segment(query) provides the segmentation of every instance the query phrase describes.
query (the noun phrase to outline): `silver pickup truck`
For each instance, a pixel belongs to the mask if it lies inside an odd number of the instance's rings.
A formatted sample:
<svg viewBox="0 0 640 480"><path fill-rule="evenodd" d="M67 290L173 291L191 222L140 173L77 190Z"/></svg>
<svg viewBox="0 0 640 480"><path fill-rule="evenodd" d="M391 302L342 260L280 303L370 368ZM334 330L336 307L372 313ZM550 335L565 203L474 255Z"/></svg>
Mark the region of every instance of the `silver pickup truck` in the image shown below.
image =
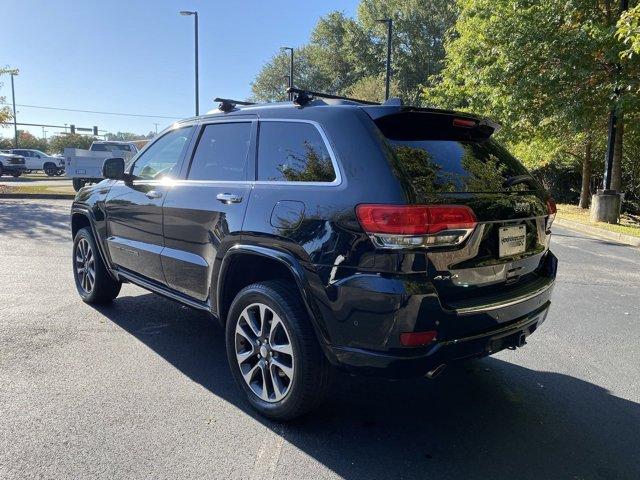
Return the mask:
<svg viewBox="0 0 640 480"><path fill-rule="evenodd" d="M73 187L77 191L85 185L91 183L96 183L102 180L102 167L103 163L106 158L120 157L128 161L138 152L138 147L132 142L110 141L96 141L91 144L89 150L74 148L65 148L64 152L66 177L72 178Z"/></svg>

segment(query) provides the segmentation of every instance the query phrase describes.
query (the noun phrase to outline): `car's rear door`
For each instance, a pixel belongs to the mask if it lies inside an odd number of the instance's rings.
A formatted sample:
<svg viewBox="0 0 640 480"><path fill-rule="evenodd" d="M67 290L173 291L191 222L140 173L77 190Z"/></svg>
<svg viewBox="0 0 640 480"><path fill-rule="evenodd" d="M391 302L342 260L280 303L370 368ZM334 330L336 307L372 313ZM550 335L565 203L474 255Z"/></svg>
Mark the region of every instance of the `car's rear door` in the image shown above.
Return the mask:
<svg viewBox="0 0 640 480"><path fill-rule="evenodd" d="M255 177L255 139L257 123L254 117L244 116L226 120L205 122L200 128L190 164L185 166L183 177L168 193L164 205L164 245L161 260L167 283L169 287L205 303L210 297L210 288L215 286L216 258L220 259L231 246L240 239L244 217Z"/></svg>
<svg viewBox="0 0 640 480"><path fill-rule="evenodd" d="M131 180L125 181L118 181L111 187L105 202L107 230L107 245L112 262L120 268L160 283L165 283L160 257L163 246L162 204L180 170L185 153L188 148L195 126L186 126L172 129L155 140L135 161L129 169Z"/></svg>

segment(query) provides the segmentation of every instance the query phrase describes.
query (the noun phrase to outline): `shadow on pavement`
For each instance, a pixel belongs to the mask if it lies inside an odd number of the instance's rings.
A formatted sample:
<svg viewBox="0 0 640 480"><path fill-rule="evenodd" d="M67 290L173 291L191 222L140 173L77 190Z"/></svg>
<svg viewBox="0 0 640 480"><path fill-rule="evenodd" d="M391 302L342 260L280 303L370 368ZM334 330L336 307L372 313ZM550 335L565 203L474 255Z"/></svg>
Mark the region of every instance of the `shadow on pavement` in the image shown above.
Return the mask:
<svg viewBox="0 0 640 480"><path fill-rule="evenodd" d="M292 424L283 425L265 420L250 411L231 377L226 361L222 329L207 316L151 294L118 298L112 305L99 308L110 320L134 336L190 378L217 396L241 409L281 435L290 443L337 474L347 478L380 479L405 478L518 478L614 479L639 477L640 469L640 405L620 398L598 386L564 374L531 370L494 358L490 358L450 368L436 380L387 381L380 379L339 376L332 400L318 411Z"/></svg>
<svg viewBox="0 0 640 480"><path fill-rule="evenodd" d="M65 240L71 242L70 224L70 202L53 206L50 201L44 200L39 201L5 200L0 196L0 236L7 238L28 238L34 240Z"/></svg>

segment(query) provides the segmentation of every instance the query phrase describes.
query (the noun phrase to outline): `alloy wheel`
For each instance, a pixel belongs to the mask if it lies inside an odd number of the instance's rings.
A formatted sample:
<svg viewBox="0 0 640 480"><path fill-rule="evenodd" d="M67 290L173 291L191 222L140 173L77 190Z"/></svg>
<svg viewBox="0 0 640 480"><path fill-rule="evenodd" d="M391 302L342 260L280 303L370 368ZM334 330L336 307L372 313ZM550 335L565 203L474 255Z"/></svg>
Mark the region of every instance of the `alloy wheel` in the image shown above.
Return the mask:
<svg viewBox="0 0 640 480"><path fill-rule="evenodd" d="M90 294L93 290L95 282L95 259L94 254L90 245L86 238L81 238L78 242L76 247L75 262L75 270L79 285L85 293Z"/></svg>
<svg viewBox="0 0 640 480"><path fill-rule="evenodd" d="M264 401L272 403L282 400L290 391L294 377L295 361L290 334L280 317L267 305L260 303L255 303L246 307L239 316L235 331L235 352L240 371L246 383L254 394Z"/></svg>

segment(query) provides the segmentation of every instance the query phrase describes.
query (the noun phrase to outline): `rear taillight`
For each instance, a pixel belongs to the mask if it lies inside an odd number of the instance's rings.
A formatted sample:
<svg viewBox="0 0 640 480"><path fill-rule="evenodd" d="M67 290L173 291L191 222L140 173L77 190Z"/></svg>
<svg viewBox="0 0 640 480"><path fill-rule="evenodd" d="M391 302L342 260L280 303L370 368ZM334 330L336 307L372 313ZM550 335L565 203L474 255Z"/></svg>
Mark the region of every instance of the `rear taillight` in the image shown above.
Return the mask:
<svg viewBox="0 0 640 480"><path fill-rule="evenodd" d="M356 213L362 227L370 236L376 246L383 248L398 248L440 246L450 246L459 244L467 238L477 224L476 218L472 210L468 206L452 205L395 205L363 204L357 206Z"/></svg>
<svg viewBox="0 0 640 480"><path fill-rule="evenodd" d="M547 229L548 231L551 227L556 215L557 209L554 199L550 197L546 202L547 206L548 213L547 224Z"/></svg>

